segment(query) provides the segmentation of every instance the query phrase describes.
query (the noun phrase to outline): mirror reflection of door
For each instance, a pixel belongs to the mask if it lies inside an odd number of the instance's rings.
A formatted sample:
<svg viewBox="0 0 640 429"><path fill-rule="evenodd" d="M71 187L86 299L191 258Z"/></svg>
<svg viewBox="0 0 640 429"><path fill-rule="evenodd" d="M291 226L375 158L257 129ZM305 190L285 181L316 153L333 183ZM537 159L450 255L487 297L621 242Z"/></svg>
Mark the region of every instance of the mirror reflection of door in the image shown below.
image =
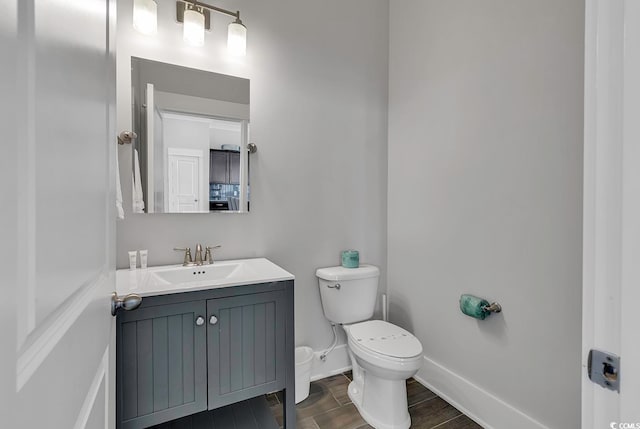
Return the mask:
<svg viewBox="0 0 640 429"><path fill-rule="evenodd" d="M176 213L205 212L209 210L206 198L206 189L204 190L205 198L203 198L203 191L202 189L204 174L202 174L203 166L203 159L204 155L202 151L186 149L179 149L169 148L168 153L168 212Z"/></svg>
<svg viewBox="0 0 640 429"><path fill-rule="evenodd" d="M147 98L147 120L146 177L146 182L142 179L145 187L149 213L158 212L174 213L220 211L239 211L242 206L242 188L241 184L242 170L241 147L247 146L245 143L249 121L224 118L181 112L165 108L155 101L155 94L164 95L154 91L153 85L148 85ZM200 154L197 164L192 154L187 168L187 160L182 157L178 163L178 152L184 157L185 150ZM198 203L192 198L187 196L191 192L196 192ZM187 174L187 170L198 173Z"/></svg>

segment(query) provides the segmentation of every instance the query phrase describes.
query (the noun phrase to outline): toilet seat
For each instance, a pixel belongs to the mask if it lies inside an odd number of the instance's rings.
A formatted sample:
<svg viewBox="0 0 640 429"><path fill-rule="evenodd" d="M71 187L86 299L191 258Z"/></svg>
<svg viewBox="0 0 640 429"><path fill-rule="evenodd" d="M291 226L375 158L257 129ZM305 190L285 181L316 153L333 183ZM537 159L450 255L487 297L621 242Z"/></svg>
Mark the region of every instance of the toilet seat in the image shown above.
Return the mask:
<svg viewBox="0 0 640 429"><path fill-rule="evenodd" d="M348 326L347 332L351 344L365 353L370 354L382 359L394 361L401 361L414 358L422 355L422 346L419 340L409 332L400 327L384 321L378 320L371 320L354 324Z"/></svg>

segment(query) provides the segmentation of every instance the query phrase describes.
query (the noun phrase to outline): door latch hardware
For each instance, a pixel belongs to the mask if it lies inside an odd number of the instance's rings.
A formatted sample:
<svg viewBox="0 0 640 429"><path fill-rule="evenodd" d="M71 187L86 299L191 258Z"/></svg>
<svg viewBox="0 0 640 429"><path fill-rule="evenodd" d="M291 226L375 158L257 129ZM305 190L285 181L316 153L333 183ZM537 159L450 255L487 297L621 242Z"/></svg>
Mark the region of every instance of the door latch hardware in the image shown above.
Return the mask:
<svg viewBox="0 0 640 429"><path fill-rule="evenodd" d="M620 390L620 357L613 354L597 350L590 350L588 358L588 374L591 381L605 388L619 392Z"/></svg>
<svg viewBox="0 0 640 429"><path fill-rule="evenodd" d="M129 294L123 297L119 297L116 292L113 292L111 298L111 312L112 316L116 316L117 310L121 308L127 311L133 310L139 307L142 301L142 299L139 295L135 294Z"/></svg>

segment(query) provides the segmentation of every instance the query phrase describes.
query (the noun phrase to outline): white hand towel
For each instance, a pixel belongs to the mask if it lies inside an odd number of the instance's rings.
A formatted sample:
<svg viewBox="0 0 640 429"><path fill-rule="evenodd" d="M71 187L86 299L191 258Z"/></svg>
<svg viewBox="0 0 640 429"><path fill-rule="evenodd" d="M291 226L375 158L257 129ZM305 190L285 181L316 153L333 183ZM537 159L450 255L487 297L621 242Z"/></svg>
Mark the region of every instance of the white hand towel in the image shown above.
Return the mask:
<svg viewBox="0 0 640 429"><path fill-rule="evenodd" d="M142 187L141 182L141 175L140 170L139 155L137 149L134 149L134 163L133 198L133 213L144 213L144 209L145 207Z"/></svg>
<svg viewBox="0 0 640 429"><path fill-rule="evenodd" d="M116 201L117 219L124 219L123 201L121 185L120 176L119 164L118 159L118 154L116 150Z"/></svg>

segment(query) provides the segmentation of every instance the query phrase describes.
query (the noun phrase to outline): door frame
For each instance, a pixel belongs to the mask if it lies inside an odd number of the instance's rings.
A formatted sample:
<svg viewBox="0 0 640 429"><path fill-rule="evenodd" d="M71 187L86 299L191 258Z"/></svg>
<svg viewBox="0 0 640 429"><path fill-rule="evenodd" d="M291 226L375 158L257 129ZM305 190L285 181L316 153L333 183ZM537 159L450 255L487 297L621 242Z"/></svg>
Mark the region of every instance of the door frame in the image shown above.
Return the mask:
<svg viewBox="0 0 640 429"><path fill-rule="evenodd" d="M157 108L155 104L155 92L153 84L147 83L145 88L146 106L145 112L146 118L145 132L146 148L146 168L145 170L146 178L141 180L146 183L146 205L147 213L155 213L155 167L154 163L155 159L155 150L158 150L155 146L155 123L154 118Z"/></svg>
<svg viewBox="0 0 640 429"><path fill-rule="evenodd" d="M640 111L640 4L635 0L586 0L585 20L585 82L583 266L582 417L582 429L616 427L619 422L640 422L636 407L640 400L640 346L637 342L637 312L633 309L640 298L640 209ZM620 393L605 389L591 382L587 374L588 351L595 348L621 356L620 373Z"/></svg>

